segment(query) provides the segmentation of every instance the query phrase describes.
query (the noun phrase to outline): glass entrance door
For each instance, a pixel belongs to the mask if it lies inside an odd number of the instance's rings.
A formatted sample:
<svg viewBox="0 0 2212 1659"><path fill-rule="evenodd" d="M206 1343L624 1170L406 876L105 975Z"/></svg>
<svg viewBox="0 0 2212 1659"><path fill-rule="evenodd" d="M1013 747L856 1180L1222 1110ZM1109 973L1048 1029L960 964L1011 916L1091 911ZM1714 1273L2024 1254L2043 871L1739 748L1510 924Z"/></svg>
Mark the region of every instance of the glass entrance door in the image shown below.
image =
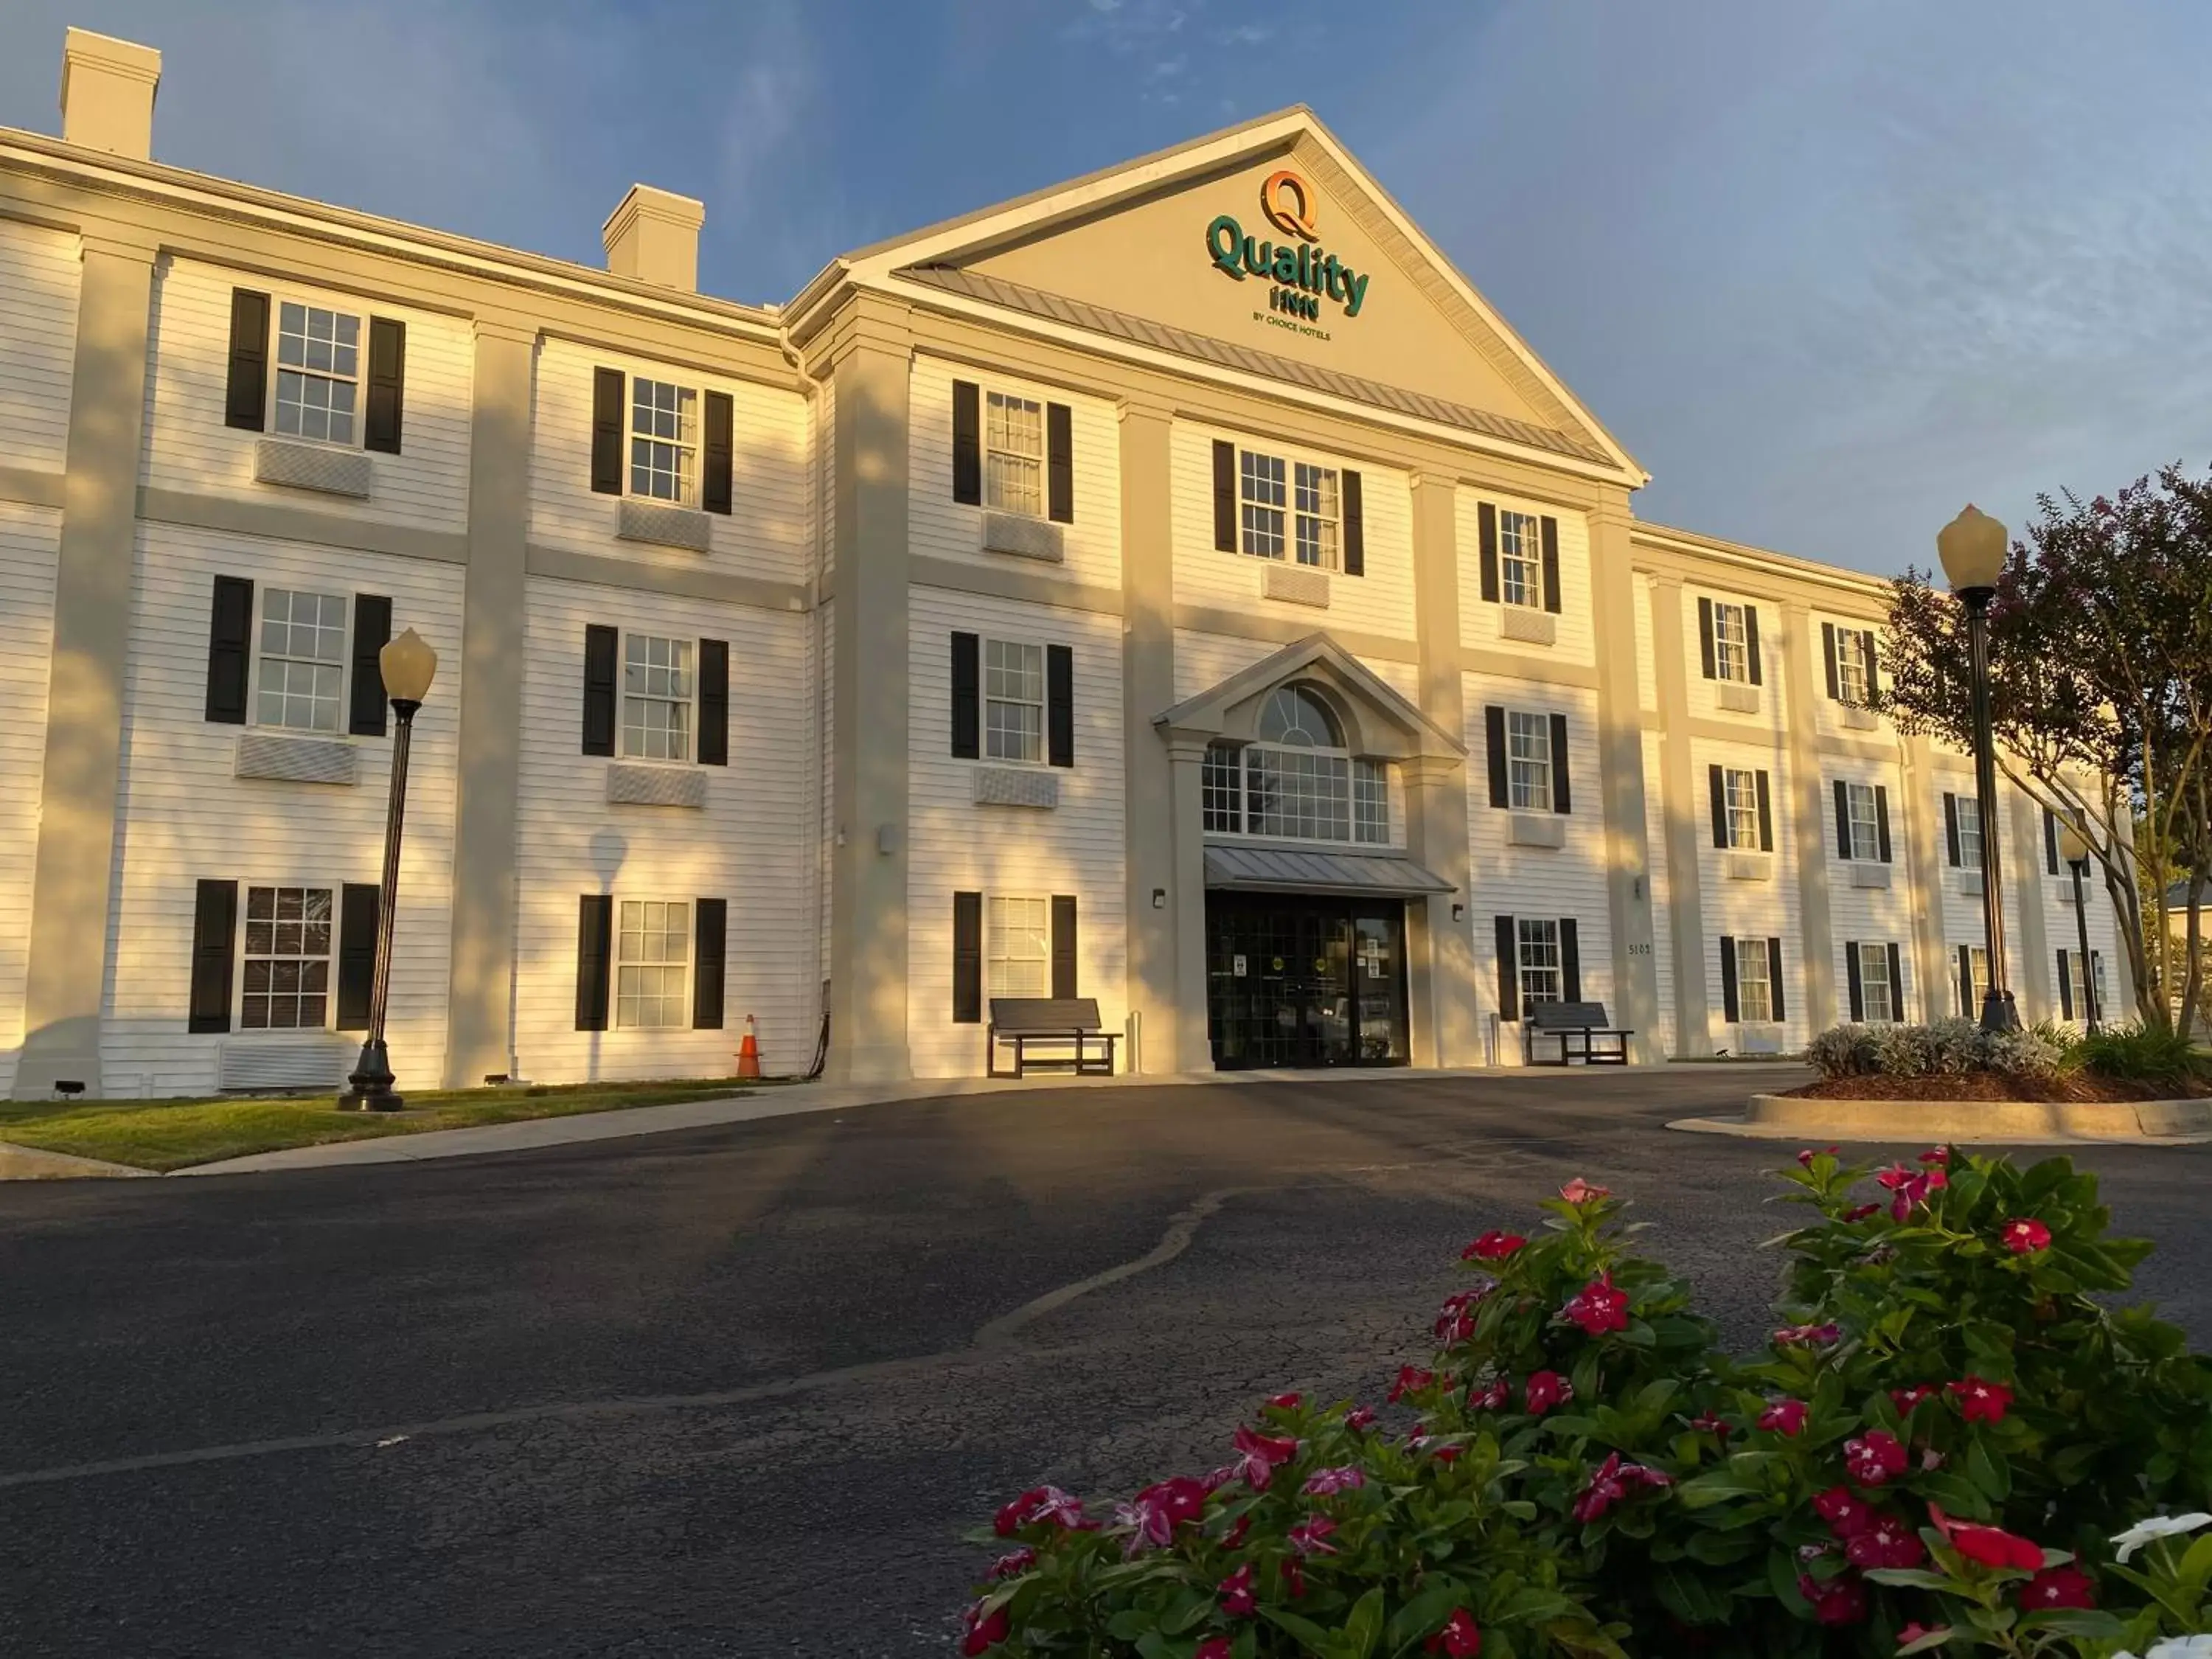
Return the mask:
<svg viewBox="0 0 2212 1659"><path fill-rule="evenodd" d="M1406 1057L1402 904L1317 896L1216 892L1207 895L1209 1032L1216 1065L1226 1068L1403 1064Z"/></svg>

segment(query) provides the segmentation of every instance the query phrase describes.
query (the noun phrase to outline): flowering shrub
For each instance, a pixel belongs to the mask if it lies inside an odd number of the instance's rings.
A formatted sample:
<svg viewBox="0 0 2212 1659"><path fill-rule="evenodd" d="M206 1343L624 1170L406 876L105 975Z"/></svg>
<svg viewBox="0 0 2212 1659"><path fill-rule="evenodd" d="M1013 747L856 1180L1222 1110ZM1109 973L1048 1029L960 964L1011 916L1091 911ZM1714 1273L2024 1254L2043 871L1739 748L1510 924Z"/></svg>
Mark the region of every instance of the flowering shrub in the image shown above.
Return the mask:
<svg viewBox="0 0 2212 1659"><path fill-rule="evenodd" d="M1686 1284L1624 1248L1623 1201L1579 1180L1550 1200L1541 1237L1492 1229L1462 1253L1480 1279L1443 1304L1431 1357L1399 1370L1381 1407L1276 1395L1236 1430L1221 1467L1164 1480L1100 1512L1049 1486L1021 1494L983 1537L1004 1552L966 1619L964 1654L1138 1656L1139 1659L1706 1654L1723 1659L1959 1651L2149 1659L2211 1630L2212 1534L2193 1538L2212 1492L2212 1370L2147 1310L2106 1308L2149 1246L2108 1237L2094 1179L2057 1158L2027 1170L1941 1148L1876 1172L1843 1167L1833 1151L1804 1152L1785 1176L1812 1217L1778 1241L1791 1258L1780 1325L1760 1355L1723 1357Z"/></svg>

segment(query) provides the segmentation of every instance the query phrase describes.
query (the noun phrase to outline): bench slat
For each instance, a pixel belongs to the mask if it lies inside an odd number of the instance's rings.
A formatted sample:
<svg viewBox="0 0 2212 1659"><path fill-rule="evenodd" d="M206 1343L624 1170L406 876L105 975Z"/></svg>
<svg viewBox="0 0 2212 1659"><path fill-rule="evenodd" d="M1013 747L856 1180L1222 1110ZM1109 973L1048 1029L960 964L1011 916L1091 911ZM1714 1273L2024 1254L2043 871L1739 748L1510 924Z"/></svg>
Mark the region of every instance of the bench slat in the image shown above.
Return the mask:
<svg viewBox="0 0 2212 1659"><path fill-rule="evenodd" d="M994 998L990 1000L991 1024L1003 1035L1046 1034L1053 1032L1098 1032L1102 1026L1097 999L1085 997L1067 999L1031 998Z"/></svg>

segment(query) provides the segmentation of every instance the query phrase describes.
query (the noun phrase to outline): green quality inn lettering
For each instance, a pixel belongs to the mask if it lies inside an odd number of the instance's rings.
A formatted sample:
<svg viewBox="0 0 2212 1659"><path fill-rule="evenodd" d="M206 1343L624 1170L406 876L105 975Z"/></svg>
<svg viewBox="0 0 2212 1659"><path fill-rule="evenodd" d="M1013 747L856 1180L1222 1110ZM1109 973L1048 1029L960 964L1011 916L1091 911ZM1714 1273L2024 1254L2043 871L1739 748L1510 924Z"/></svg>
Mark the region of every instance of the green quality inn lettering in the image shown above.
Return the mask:
<svg viewBox="0 0 2212 1659"><path fill-rule="evenodd" d="M1358 316L1370 279L1318 246L1310 186L1296 173L1280 171L1270 176L1261 190L1261 206L1268 219L1291 239L1279 242L1248 234L1234 215L1220 214L1206 228L1206 246L1214 265L1240 283L1249 276L1271 283L1270 309L1319 321L1322 295L1342 305L1346 319Z"/></svg>

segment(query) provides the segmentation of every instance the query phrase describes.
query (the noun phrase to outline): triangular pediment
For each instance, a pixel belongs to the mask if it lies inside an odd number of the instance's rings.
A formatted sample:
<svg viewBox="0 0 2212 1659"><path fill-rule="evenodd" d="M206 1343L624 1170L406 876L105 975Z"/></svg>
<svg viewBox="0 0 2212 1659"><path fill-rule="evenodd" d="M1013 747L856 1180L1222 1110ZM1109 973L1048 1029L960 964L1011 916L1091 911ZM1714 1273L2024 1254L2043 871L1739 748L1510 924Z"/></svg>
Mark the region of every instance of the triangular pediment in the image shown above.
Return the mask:
<svg viewBox="0 0 2212 1659"><path fill-rule="evenodd" d="M1284 647L1155 717L1154 724L1165 737L1192 741L1248 741L1254 738L1261 710L1269 695L1283 685L1294 684L1316 690L1345 727L1346 746L1355 757L1396 763L1423 757L1443 761L1464 759L1466 746L1325 633L1317 633Z"/></svg>

